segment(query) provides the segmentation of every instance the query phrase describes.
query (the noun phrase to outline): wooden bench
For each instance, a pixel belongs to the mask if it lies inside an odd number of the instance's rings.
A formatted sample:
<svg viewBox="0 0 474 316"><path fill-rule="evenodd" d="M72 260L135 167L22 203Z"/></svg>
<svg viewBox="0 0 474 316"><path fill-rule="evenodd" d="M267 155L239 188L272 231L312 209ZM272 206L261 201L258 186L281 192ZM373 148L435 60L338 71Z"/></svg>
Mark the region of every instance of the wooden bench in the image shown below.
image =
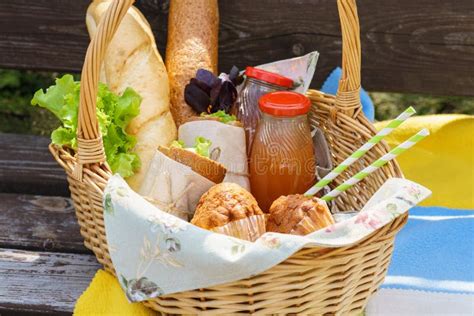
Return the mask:
<svg viewBox="0 0 474 316"><path fill-rule="evenodd" d="M50 138L0 133L0 314L70 314L78 297L86 288L99 266L94 257L83 245L68 192L64 172L53 160L47 149ZM474 2L470 0L447 0L442 2L431 0L359 0L363 56L363 84L366 89L376 91L416 92L445 95L474 95ZM220 0L220 70L227 71L234 63L241 67L301 55L316 49L321 53L313 86L317 89L330 71L340 63L341 39L335 0L239 0ZM88 42L84 21L88 0L18 0L0 2L0 68L79 72ZM151 22L161 53L165 48L168 1L137 0L137 5Z"/></svg>

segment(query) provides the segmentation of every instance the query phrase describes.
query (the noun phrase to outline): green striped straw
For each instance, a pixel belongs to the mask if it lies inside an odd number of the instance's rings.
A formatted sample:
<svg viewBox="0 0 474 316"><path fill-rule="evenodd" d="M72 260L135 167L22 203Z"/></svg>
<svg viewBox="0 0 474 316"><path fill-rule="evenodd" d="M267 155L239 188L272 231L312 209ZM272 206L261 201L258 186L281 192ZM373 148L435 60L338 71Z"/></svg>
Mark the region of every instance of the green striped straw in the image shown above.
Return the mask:
<svg viewBox="0 0 474 316"><path fill-rule="evenodd" d="M386 127L381 130L363 145L347 158L339 165L319 181L304 194L306 196L311 196L317 193L339 175L343 172L351 165L366 153L373 147L381 141L384 137L388 135L396 128L411 116L416 113L415 109L413 107L409 107L396 118L389 123Z"/></svg>
<svg viewBox="0 0 474 316"><path fill-rule="evenodd" d="M423 129L411 137L406 141L399 145L367 167L346 181L324 196L323 195L322 200L327 201L331 201L341 193L345 191L353 186L375 171L389 162L405 151L410 148L423 139L429 135L429 131L427 129Z"/></svg>

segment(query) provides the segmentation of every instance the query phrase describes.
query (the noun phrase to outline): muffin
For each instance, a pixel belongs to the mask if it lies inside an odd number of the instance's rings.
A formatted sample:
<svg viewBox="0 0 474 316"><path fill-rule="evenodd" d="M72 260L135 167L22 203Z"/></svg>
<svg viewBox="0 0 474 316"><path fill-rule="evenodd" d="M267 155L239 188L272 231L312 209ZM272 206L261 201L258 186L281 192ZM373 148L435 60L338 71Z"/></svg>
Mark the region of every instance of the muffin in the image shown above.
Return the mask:
<svg viewBox="0 0 474 316"><path fill-rule="evenodd" d="M246 190L237 184L231 183L221 183L214 186L203 195L198 203L194 216L191 223L199 227L216 232L236 237L242 239L253 241L265 232L265 216L254 197Z"/></svg>
<svg viewBox="0 0 474 316"><path fill-rule="evenodd" d="M298 235L306 235L320 229L334 224L334 220L327 206L326 202L315 197L307 197L303 195L296 194L294 195L282 196L273 202L269 211L269 215L266 227L267 231L275 232Z"/></svg>

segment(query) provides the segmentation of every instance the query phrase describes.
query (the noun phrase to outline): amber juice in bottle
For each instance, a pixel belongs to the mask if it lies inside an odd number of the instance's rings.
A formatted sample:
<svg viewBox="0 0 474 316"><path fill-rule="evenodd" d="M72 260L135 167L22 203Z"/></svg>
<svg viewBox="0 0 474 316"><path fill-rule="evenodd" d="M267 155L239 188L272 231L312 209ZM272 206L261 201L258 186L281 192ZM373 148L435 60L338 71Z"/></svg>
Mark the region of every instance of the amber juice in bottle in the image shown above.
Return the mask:
<svg viewBox="0 0 474 316"><path fill-rule="evenodd" d="M262 97L259 102L262 113L262 118L257 128L250 156L250 180L252 192L263 211L268 211L273 201L282 195L303 193L315 182L316 163L310 129L306 114L309 110L310 102L305 96L292 92L275 92Z"/></svg>

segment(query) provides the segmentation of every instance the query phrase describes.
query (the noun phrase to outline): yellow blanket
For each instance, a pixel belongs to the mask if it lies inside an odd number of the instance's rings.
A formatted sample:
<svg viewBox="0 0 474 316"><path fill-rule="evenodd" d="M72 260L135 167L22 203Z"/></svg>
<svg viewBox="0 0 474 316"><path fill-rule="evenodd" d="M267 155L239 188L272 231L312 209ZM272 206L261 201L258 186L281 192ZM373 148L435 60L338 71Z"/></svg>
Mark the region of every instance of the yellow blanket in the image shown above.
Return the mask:
<svg viewBox="0 0 474 316"><path fill-rule="evenodd" d="M433 191L432 197L424 201L422 205L429 206L442 206L452 208L474 209L474 116L458 115L437 115L433 116L424 116L411 118L394 131L387 139L390 146L395 146L424 127L430 130L431 136L421 142L398 158L400 164L403 170L405 177L429 188ZM91 285L79 299L73 314L77 316L100 315L154 315L154 312L140 304L132 304L128 302L116 279L108 273L100 270L93 279ZM386 122L376 123L376 128L382 128Z"/></svg>
<svg viewBox="0 0 474 316"><path fill-rule="evenodd" d="M104 316L108 315L113 316L123 315L144 316L155 315L157 314L140 303L129 303L116 278L107 272L99 269L86 291L81 295L76 304L73 315L78 316Z"/></svg>
<svg viewBox="0 0 474 316"><path fill-rule="evenodd" d="M474 116L462 115L433 115L429 116L412 117L385 139L391 147L395 146L424 127L430 130L431 135L408 151L397 158L406 178L421 184L432 190L432 196L421 203L422 206L436 206L461 209L474 209ZM376 123L376 128L382 128L387 122Z"/></svg>

